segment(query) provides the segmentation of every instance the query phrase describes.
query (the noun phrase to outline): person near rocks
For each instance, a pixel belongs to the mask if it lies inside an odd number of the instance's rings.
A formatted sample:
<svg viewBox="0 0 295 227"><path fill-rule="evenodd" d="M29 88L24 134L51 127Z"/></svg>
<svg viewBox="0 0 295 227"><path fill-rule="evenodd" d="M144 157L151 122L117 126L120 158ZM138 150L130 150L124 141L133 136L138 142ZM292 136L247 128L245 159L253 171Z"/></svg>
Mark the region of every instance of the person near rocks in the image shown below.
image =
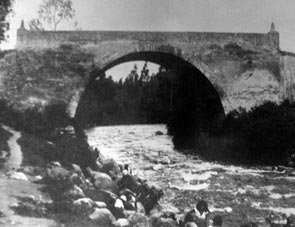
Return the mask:
<svg viewBox="0 0 295 227"><path fill-rule="evenodd" d="M120 199L121 197L124 205L124 208L127 210L135 210L136 212L137 208L137 200L136 196L137 197L135 193L134 193L128 189L123 189L125 190L121 190L120 193L121 194Z"/></svg>
<svg viewBox="0 0 295 227"><path fill-rule="evenodd" d="M129 166L128 164L125 164L121 171L122 171L122 174L123 176L128 175L132 175L132 170Z"/></svg>
<svg viewBox="0 0 295 227"><path fill-rule="evenodd" d="M120 191L125 189L129 189L131 191L137 194L140 187L140 182L133 176L129 174L125 174L127 175L123 175L122 178L118 179L116 182L118 186Z"/></svg>
<svg viewBox="0 0 295 227"><path fill-rule="evenodd" d="M100 155L100 152L96 147L93 151L93 156L94 160L97 160L98 159Z"/></svg>
<svg viewBox="0 0 295 227"><path fill-rule="evenodd" d="M205 218L207 214L211 213L210 212L208 208L208 205L206 201L202 200L200 200L197 204L195 209L194 210L198 217L203 218Z"/></svg>
<svg viewBox="0 0 295 227"><path fill-rule="evenodd" d="M197 224L197 226L202 227L207 227L209 224L209 217L210 211L209 211L207 202L203 200L200 200L196 205L196 207L188 212L187 213L184 218L184 220L180 221L180 226L186 226L187 223L189 223L193 222Z"/></svg>
<svg viewBox="0 0 295 227"><path fill-rule="evenodd" d="M182 226L186 227L188 223L189 224L192 225L192 223L196 223L195 224L198 222L198 218L194 215L194 211L192 210L190 211L186 214L184 218L184 222L182 222L181 221L180 226Z"/></svg>

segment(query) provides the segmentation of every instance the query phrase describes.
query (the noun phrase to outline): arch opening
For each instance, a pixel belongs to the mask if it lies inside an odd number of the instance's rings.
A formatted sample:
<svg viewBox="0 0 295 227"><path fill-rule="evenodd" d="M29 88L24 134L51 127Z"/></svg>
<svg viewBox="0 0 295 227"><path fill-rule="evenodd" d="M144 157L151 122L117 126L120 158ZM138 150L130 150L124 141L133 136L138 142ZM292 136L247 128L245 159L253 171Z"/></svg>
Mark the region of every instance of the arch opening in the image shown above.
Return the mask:
<svg viewBox="0 0 295 227"><path fill-rule="evenodd" d="M95 114L95 110L93 111L95 103L95 95L98 91L96 81L108 70L120 64L133 61L142 61L151 62L160 65L166 69L170 77L170 91L169 110L167 115L166 122L161 122L167 124L169 133L173 136L175 146L181 148L188 148L193 146L201 132L207 132L212 133L218 129L224 117L224 110L218 93L206 76L198 69L193 65L180 57L171 54L159 52L136 52L121 57L107 64L101 69L95 69L91 72L89 81L79 102L76 113L75 118L81 128L89 126L91 115ZM107 96L112 93L111 89L105 92Z"/></svg>

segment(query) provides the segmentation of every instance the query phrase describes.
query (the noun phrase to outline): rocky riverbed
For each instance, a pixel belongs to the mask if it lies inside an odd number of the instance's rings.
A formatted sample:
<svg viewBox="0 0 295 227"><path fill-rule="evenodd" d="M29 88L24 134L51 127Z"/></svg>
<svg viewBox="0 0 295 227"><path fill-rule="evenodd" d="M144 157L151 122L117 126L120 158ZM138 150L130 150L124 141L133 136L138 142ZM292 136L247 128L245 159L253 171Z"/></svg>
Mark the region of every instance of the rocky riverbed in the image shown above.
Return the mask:
<svg viewBox="0 0 295 227"><path fill-rule="evenodd" d="M168 135L164 125L133 125L125 126L97 127L87 131L88 141L93 148L98 148L103 156L114 159L119 164L129 164L132 170L132 174L146 180L149 184L163 190L164 194L161 198L158 206L151 210L151 215L156 219L141 219L152 223L153 227L158 226L157 213L165 214L164 210L170 212L181 214L194 207L200 199L208 201L210 212L223 216L224 226L239 226L243 223L255 222L260 226L272 226L269 222L286 226L287 217L295 218L295 194L294 190L295 170L281 166L275 167L263 167L235 166L218 163L207 162L196 156L187 155L174 149L171 139ZM0 193L1 201L0 226L93 226L93 222L89 222L89 218L96 218L97 213L85 214L86 219L81 218L81 211L77 215L75 210L67 214L62 206L74 207L77 205L84 210L86 205L97 206L102 204L86 198L77 187L86 187L83 191L87 193L87 180L76 176L81 174L71 167L59 166L59 163L54 163L50 166L36 165L41 159L34 156L35 164L23 161L30 159L31 152L27 152L29 147L23 148L18 141L25 138L22 134L11 129L3 127L9 133L4 135L7 142L1 147L7 151L2 152L5 162L0 175ZM55 176L63 176L64 174L72 180L82 179L82 184L69 189L67 192L78 197L67 204L63 203L58 203L60 198L49 198L50 188L54 190L61 184L66 184L67 180L62 178L56 185L50 184L48 180L56 180ZM168 218L162 220L169 220L164 226L175 226L175 222ZM59 193L51 194L59 197ZM47 182L41 180L47 178Z"/></svg>
<svg viewBox="0 0 295 227"><path fill-rule="evenodd" d="M164 125L134 125L132 126L122 126L98 127L87 131L88 139L91 146L96 147L101 151L104 156L115 159L118 163L128 163L133 170L135 174L160 188L164 190L164 195L160 201L162 207L176 206L181 212L193 208L196 203L199 199L203 199L208 202L210 211L220 214L224 220L224 226L240 226L241 223L254 222L261 226L266 226L265 218L270 218L272 223L286 223L286 217L295 215L295 194L294 190L295 176L295 170L290 168L280 167L263 167L235 166L218 163L207 162L195 156L188 155L181 153L174 149L171 138L167 135L167 131Z"/></svg>

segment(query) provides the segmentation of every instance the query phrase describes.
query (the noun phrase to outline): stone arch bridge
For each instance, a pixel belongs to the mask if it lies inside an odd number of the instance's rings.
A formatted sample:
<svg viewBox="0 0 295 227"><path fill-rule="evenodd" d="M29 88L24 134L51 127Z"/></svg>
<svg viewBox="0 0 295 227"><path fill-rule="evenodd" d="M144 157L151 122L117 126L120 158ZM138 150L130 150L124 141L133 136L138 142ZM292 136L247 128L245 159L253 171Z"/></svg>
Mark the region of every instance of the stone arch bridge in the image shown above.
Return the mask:
<svg viewBox="0 0 295 227"><path fill-rule="evenodd" d="M292 53L281 52L279 46L279 34L272 23L269 33L224 33L202 32L147 32L115 31L34 31L26 30L23 23L17 33L17 46L16 50L6 54L1 63L0 95L16 103L23 108L34 105L44 106L49 102L55 100L61 100L69 104L69 111L74 117L80 100L88 85L92 83L98 75L108 69L121 63L136 60L145 60L157 63L177 73L195 75L197 86L196 94L200 97L200 102L208 114L213 112L216 117L220 117L225 112L241 107L249 108L267 100L278 101L287 98L292 100L295 93L294 85L295 59Z"/></svg>

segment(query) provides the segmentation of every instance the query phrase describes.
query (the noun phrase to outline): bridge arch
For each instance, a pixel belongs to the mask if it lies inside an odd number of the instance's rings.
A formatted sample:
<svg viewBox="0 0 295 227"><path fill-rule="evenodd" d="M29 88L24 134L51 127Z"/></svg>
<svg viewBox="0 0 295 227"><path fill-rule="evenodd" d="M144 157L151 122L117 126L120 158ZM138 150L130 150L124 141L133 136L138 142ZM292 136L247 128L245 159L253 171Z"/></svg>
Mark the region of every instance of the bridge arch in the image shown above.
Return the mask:
<svg viewBox="0 0 295 227"><path fill-rule="evenodd" d="M171 126L173 132L178 130L175 128L182 127L182 131L188 131L181 136L189 137L187 136L194 137L193 129L187 130L185 128L189 128L190 122L197 120L196 124L201 125L201 128L213 128L221 122L224 116L224 111L220 96L215 88L207 77L195 66L178 55L165 52L153 51L139 51L137 52L129 53L112 61L108 61L102 68L97 68L92 71L89 76L89 81L80 99L75 116L76 121L80 121L87 118L87 114L85 114L85 110L87 110L87 104L89 104L89 98L91 99L90 91L97 77L109 69L120 64L133 61L146 61L158 64L171 71L173 75L177 75L175 80L177 85L180 84L178 88L175 96L180 96L175 98L173 106L175 106L175 113L178 114L176 121L182 121L177 125ZM191 105L190 110L191 113L185 113L180 109L184 106L180 105ZM179 102L183 102L184 99L187 104L179 104ZM184 96L183 100L180 99Z"/></svg>
<svg viewBox="0 0 295 227"><path fill-rule="evenodd" d="M142 40L140 41L114 41L104 42L97 45L94 49L99 49L98 53L96 50L95 51L95 56L94 63L97 68L104 69L106 70L116 65L115 62L125 59L127 59L131 56L138 56L144 53L165 54L179 58L194 66L208 78L213 85L215 87L223 92L225 91L223 89L224 85L220 81L218 77L198 56L199 49L196 48L194 44L190 45L179 43L168 42L165 40L159 40L155 41L147 40ZM143 55L142 59L146 59L149 58L152 63L153 58L145 57Z"/></svg>

